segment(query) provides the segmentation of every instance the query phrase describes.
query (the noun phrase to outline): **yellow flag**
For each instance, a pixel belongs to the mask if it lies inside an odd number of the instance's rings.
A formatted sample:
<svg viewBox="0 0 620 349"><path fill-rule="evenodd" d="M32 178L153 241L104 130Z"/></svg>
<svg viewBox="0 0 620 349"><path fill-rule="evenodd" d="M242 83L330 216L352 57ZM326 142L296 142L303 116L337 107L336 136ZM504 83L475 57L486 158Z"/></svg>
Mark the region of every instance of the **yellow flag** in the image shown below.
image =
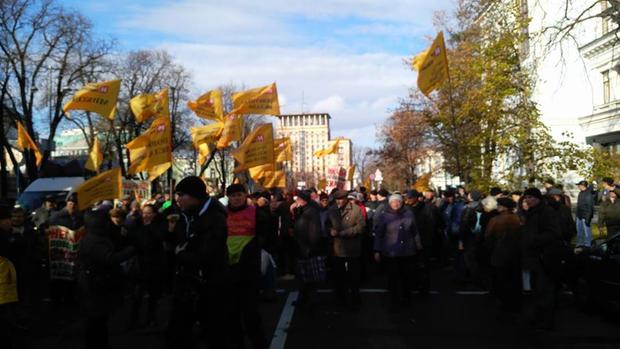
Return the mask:
<svg viewBox="0 0 620 349"><path fill-rule="evenodd" d="M275 170L277 171L271 171L264 181L263 186L266 188L286 188L286 174L285 172L280 170Z"/></svg>
<svg viewBox="0 0 620 349"><path fill-rule="evenodd" d="M25 151L25 149L29 149L33 151L35 156L37 166L40 166L43 157L40 151L26 130L20 122L16 120L18 137L17 140L17 146L20 150Z"/></svg>
<svg viewBox="0 0 620 349"><path fill-rule="evenodd" d="M275 162L278 163L286 161L292 161L292 149L290 139L288 136L283 138L279 138L274 140L274 154Z"/></svg>
<svg viewBox="0 0 620 349"><path fill-rule="evenodd" d="M432 173L431 174L430 172L423 175L421 175L413 186L413 189L417 190L419 192L423 192L429 189L430 187L430 181Z"/></svg>
<svg viewBox="0 0 620 349"><path fill-rule="evenodd" d="M168 88L166 88L157 93L147 94L143 94L133 97L130 101L130 106L137 122L141 123L153 116L163 116L170 117L169 108L169 97Z"/></svg>
<svg viewBox="0 0 620 349"><path fill-rule="evenodd" d="M122 181L120 168L115 168L102 173L90 179L79 186L76 191L78 202L78 208L81 210L85 210L97 201L117 199L122 197Z"/></svg>
<svg viewBox="0 0 620 349"><path fill-rule="evenodd" d="M327 148L318 150L314 152L314 156L319 157L326 156L332 154L337 154L338 152L340 139L336 139L336 141L331 144L332 145Z"/></svg>
<svg viewBox="0 0 620 349"><path fill-rule="evenodd" d="M223 149L229 146L230 143L241 139L242 120L240 116L233 113L231 113L226 116L222 132L217 144L217 149Z"/></svg>
<svg viewBox="0 0 620 349"><path fill-rule="evenodd" d="M356 167L356 165L353 165L348 168L347 176L347 181L348 181L352 182L353 180L354 175Z"/></svg>
<svg viewBox="0 0 620 349"><path fill-rule="evenodd" d="M321 190L325 190L327 186L327 180L324 178L320 178L317 185L317 189Z"/></svg>
<svg viewBox="0 0 620 349"><path fill-rule="evenodd" d="M65 104L63 108L64 113L70 110L83 110L96 113L110 120L113 120L116 108L116 103L120 88L121 80L113 80L109 81L88 84L74 94L71 101Z"/></svg>
<svg viewBox="0 0 620 349"><path fill-rule="evenodd" d="M239 163L238 167L234 169L235 173L257 166L267 164L272 164L274 159L273 144L273 128L271 123L267 123L258 126L255 130L250 133L239 147L231 152L232 155Z"/></svg>
<svg viewBox="0 0 620 349"><path fill-rule="evenodd" d="M271 174L274 170L274 168L272 164L264 164L266 165L262 165L249 168L249 174L252 179L257 182L270 176L271 176Z"/></svg>
<svg viewBox="0 0 620 349"><path fill-rule="evenodd" d="M417 80L418 88L427 96L441 84L448 76L448 63L443 33L441 31L428 49L415 57L412 63L414 69L418 71L418 78Z"/></svg>
<svg viewBox="0 0 620 349"><path fill-rule="evenodd" d="M198 154L198 163L202 165L207 159L211 153L211 149L209 144L205 142L202 143L201 142L197 148Z"/></svg>
<svg viewBox="0 0 620 349"><path fill-rule="evenodd" d="M86 163L85 168L91 171L98 173L100 167L103 162L103 158L104 158L102 149L99 142L98 137L95 136L93 144Z"/></svg>
<svg viewBox="0 0 620 349"><path fill-rule="evenodd" d="M365 180L364 182L364 186L369 192L372 188L372 183L369 175Z"/></svg>
<svg viewBox="0 0 620 349"><path fill-rule="evenodd" d="M190 130L192 138L192 142L196 148L202 143L215 143L219 139L224 127L224 123L218 122L207 125L199 127L192 127Z"/></svg>
<svg viewBox="0 0 620 349"><path fill-rule="evenodd" d="M238 110L238 114L251 114L274 115L280 115L280 109L276 85L275 82L269 85L240 92L233 94L232 98L233 100L233 107Z"/></svg>
<svg viewBox="0 0 620 349"><path fill-rule="evenodd" d="M171 166L172 158L171 150L172 148L172 138L169 117L161 116L154 120L150 127L145 133L125 145L130 152L130 159L132 163L128 171L129 174L134 174L143 171L148 171L150 180L154 179L166 170Z"/></svg>
<svg viewBox="0 0 620 349"><path fill-rule="evenodd" d="M193 111L198 116L202 118L224 122L224 118L222 98L222 94L220 90L216 89L208 92L202 95L195 101L189 101L187 104L188 108Z"/></svg>

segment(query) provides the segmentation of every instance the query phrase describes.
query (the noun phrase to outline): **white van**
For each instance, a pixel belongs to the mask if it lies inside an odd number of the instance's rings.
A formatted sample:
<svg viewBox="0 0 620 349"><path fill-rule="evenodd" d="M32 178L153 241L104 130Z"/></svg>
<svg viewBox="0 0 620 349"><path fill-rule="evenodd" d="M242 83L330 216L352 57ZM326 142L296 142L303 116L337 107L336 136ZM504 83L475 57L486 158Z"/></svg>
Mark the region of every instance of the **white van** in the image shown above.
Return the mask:
<svg viewBox="0 0 620 349"><path fill-rule="evenodd" d="M45 197L51 195L55 197L57 203L61 203L65 201L70 194L80 185L85 181L83 177L51 177L49 178L40 178L33 181L19 197L17 201L19 205L29 211L35 210L41 206Z"/></svg>

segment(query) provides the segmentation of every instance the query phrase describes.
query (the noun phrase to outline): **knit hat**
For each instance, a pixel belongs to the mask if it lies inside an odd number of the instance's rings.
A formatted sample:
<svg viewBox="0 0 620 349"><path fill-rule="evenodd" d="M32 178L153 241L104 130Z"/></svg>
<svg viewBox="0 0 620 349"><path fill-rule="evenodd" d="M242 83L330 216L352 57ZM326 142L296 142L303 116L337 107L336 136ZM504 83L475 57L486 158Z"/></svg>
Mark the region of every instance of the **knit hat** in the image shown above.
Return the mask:
<svg viewBox="0 0 620 349"><path fill-rule="evenodd" d="M350 192L349 194L348 192L347 199L356 200L358 199L357 194L356 192Z"/></svg>
<svg viewBox="0 0 620 349"><path fill-rule="evenodd" d="M329 197L326 193L322 192L319 196L320 201L321 200L325 200L323 199L328 200L329 198Z"/></svg>
<svg viewBox="0 0 620 349"><path fill-rule="evenodd" d="M474 190L471 190L469 194L471 197L473 201L478 201L482 198L482 194L477 190L473 189Z"/></svg>
<svg viewBox="0 0 620 349"><path fill-rule="evenodd" d="M303 190L298 192L297 193L297 197L307 202L310 202L311 200L311 196L310 192Z"/></svg>
<svg viewBox="0 0 620 349"><path fill-rule="evenodd" d="M548 195L563 195L562 191L558 188L552 188L548 191Z"/></svg>
<svg viewBox="0 0 620 349"><path fill-rule="evenodd" d="M190 176L183 179L177 184L175 188L175 192L185 194L197 199L204 200L208 197L206 190L206 186L204 182L200 177L194 176Z"/></svg>
<svg viewBox="0 0 620 349"><path fill-rule="evenodd" d="M382 196L383 197L387 197L391 194L385 189L381 189L378 191L378 195Z"/></svg>
<svg viewBox="0 0 620 349"><path fill-rule="evenodd" d="M247 193L246 187L241 184L237 183L236 184L232 184L227 187L226 190L226 195L229 196L236 193Z"/></svg>
<svg viewBox="0 0 620 349"><path fill-rule="evenodd" d="M403 200L403 199L402 195L398 194L392 194L391 196L390 194L388 201L390 202L394 200L400 201L402 204Z"/></svg>
<svg viewBox="0 0 620 349"><path fill-rule="evenodd" d="M540 190L536 188L529 188L524 191L523 196L531 196L540 199L542 199L542 194Z"/></svg>
<svg viewBox="0 0 620 349"><path fill-rule="evenodd" d="M516 207L516 203L511 199L509 198L503 197L497 199L497 205L505 207L510 210L514 209Z"/></svg>
<svg viewBox="0 0 620 349"><path fill-rule="evenodd" d="M496 196L502 194L502 190L501 189L497 187L494 187L490 189L490 196Z"/></svg>
<svg viewBox="0 0 620 349"><path fill-rule="evenodd" d="M420 194L417 190L413 189L414 190L408 190L406 194L406 196L408 199L412 199L417 198L421 195Z"/></svg>

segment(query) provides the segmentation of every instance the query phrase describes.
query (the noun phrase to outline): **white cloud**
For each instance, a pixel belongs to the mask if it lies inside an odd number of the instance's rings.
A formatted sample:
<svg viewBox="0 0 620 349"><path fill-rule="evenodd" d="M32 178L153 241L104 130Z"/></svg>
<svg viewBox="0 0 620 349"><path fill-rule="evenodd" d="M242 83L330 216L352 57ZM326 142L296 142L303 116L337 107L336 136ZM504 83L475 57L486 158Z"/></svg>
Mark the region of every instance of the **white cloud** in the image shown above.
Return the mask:
<svg viewBox="0 0 620 349"><path fill-rule="evenodd" d="M311 109L311 111L316 112L325 112L333 114L342 111L345 105L344 99L340 96L336 95L337 96L330 96L315 103Z"/></svg>

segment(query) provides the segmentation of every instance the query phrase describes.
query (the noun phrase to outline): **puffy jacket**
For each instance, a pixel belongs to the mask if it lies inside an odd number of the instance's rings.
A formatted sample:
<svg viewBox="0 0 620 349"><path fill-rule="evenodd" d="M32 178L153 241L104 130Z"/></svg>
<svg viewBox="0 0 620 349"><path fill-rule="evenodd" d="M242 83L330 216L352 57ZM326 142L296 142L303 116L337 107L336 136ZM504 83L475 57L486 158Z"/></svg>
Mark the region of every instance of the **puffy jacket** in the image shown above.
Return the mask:
<svg viewBox="0 0 620 349"><path fill-rule="evenodd" d="M576 214L577 219L585 219L588 223L592 220L594 213L594 197L590 188L586 188L588 189L579 192L578 196Z"/></svg>
<svg viewBox="0 0 620 349"><path fill-rule="evenodd" d="M377 229L374 241L374 250L381 253L385 256L391 257L410 256L415 255L418 249L422 247L413 212L409 209L403 207L396 211L389 207L377 217Z"/></svg>

